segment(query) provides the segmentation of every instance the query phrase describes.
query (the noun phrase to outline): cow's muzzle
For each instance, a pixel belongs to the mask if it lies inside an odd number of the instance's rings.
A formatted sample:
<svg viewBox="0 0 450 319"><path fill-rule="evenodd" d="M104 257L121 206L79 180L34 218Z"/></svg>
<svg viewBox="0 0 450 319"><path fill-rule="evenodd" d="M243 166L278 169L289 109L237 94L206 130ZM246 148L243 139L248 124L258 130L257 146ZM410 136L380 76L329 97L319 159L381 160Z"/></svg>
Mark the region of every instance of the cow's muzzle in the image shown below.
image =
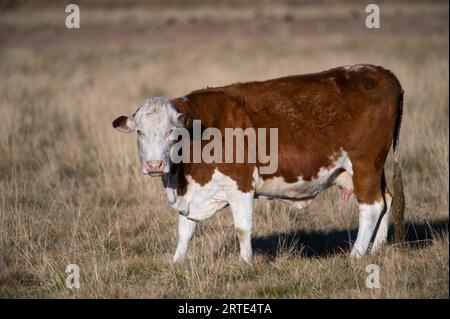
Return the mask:
<svg viewBox="0 0 450 319"><path fill-rule="evenodd" d="M165 161L163 160L148 160L146 161L145 162L145 169L148 174L152 176L158 176L164 173L164 169L166 165Z"/></svg>

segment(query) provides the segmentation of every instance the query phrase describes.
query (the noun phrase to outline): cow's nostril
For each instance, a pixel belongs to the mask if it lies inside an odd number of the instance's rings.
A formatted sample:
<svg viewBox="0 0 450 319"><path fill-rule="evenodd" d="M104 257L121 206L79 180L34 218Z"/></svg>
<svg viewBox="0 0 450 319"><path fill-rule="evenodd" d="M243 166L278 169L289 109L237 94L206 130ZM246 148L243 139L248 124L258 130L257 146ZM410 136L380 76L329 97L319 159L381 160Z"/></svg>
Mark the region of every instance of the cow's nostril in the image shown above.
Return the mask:
<svg viewBox="0 0 450 319"><path fill-rule="evenodd" d="M165 161L161 160L148 160L147 162L146 160L147 169L151 172L158 172L162 171L165 165Z"/></svg>

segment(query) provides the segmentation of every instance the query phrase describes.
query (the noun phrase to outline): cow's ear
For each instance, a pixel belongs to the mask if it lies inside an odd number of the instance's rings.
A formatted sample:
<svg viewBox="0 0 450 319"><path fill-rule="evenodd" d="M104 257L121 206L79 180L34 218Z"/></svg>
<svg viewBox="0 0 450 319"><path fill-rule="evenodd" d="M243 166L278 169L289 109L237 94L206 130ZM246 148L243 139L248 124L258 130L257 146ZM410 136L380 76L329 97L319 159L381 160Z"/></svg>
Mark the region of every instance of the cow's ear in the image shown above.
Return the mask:
<svg viewBox="0 0 450 319"><path fill-rule="evenodd" d="M112 126L117 130L123 133L129 133L134 131L136 127L135 121L133 116L121 116L117 118L112 122Z"/></svg>
<svg viewBox="0 0 450 319"><path fill-rule="evenodd" d="M193 119L190 113L182 113L178 115L177 120L177 127L182 127L188 129L189 129L192 127Z"/></svg>

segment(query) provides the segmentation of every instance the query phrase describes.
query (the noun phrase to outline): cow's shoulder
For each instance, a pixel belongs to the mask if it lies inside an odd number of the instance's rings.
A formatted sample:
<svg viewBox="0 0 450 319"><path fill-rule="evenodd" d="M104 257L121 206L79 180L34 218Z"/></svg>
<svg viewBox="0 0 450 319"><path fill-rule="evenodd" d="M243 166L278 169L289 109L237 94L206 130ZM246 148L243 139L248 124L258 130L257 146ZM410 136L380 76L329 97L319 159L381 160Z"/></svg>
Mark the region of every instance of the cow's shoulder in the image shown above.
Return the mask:
<svg viewBox="0 0 450 319"><path fill-rule="evenodd" d="M213 88L194 91L185 96L174 99L171 102L178 111L190 114L194 120L200 120L203 127L207 128L212 127L220 129L222 131L226 128L234 128L238 127L243 128L251 127L252 123L245 108L245 101L243 97L228 90L220 88Z"/></svg>

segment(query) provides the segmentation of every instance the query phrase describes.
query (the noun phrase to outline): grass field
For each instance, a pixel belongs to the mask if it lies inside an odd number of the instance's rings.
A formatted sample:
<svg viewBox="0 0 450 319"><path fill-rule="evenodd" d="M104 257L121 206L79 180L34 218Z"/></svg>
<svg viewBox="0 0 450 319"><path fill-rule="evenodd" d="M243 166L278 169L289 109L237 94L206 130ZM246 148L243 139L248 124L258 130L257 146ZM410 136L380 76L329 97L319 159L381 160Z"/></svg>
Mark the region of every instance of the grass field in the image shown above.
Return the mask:
<svg viewBox="0 0 450 319"><path fill-rule="evenodd" d="M390 1L381 3L381 29L365 29L365 6L353 3L313 5L222 6L168 7L81 7L81 29L66 30L64 7L20 7L0 13L0 297L103 298L283 297L288 298L449 298L449 239L448 234L449 166L448 162L449 128L449 82L448 1L406 2ZM177 97L199 88L324 70L336 66L361 62L383 65L398 76L406 93L401 139L401 152L406 198L407 245L389 245L378 255L355 261L347 257L357 230L357 210L355 198L348 204L343 203L336 188L322 193L307 210L295 211L275 201L256 201L253 241L256 256L251 266L239 261L238 243L229 209L200 224L192 243L189 260L180 266L169 263L175 248L178 214L169 208L160 179L141 176L134 136L120 135L112 129L111 122L116 116L133 112L145 97L159 95ZM65 288L66 266L73 262L81 268L81 289ZM380 265L380 289L367 289L365 266L369 264ZM387 165L391 182L392 162L390 154Z"/></svg>

